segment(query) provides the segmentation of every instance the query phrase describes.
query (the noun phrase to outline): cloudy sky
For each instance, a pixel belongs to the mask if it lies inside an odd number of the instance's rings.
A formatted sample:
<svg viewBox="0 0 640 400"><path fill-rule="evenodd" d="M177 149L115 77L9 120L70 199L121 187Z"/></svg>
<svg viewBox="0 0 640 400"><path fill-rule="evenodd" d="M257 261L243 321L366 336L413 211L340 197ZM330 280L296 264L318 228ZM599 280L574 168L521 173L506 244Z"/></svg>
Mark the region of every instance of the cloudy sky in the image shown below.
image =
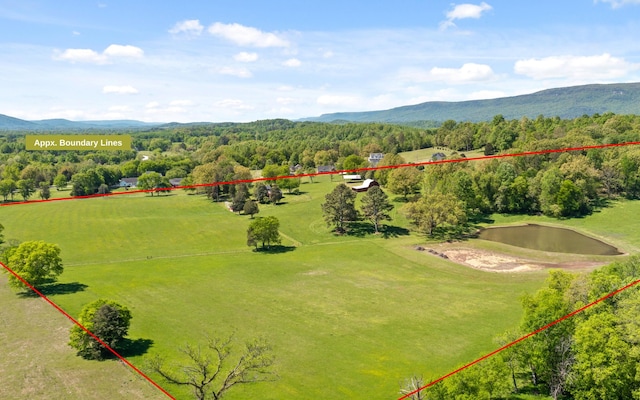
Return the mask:
<svg viewBox="0 0 640 400"><path fill-rule="evenodd" d="M640 82L640 0L543 0L533 1L493 0L452 3L438 0L325 0L321 1L271 0L148 1L144 0L0 0L0 113L26 119L68 118L73 120L130 119L159 122L222 121L248 121L278 117L294 119L333 112L375 110L435 100L453 101L517 95L553 87L590 83Z"/></svg>

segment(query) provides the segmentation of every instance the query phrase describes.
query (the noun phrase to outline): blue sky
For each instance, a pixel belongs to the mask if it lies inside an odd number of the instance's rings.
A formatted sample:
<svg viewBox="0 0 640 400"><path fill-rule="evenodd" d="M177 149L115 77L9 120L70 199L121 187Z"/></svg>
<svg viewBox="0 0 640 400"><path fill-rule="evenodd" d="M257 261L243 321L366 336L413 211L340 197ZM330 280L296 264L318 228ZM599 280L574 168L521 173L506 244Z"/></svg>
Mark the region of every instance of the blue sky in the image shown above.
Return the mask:
<svg viewBox="0 0 640 400"><path fill-rule="evenodd" d="M429 101L455 101L516 95L554 87L591 83L640 82L640 0L593 0L535 1L496 0L456 2L434 0L370 1L330 0L305 2L284 0L258 1L228 0L151 2L147 0L0 0L0 113L26 119L66 118L71 120L130 119L161 122L224 121L248 121L271 118L300 118L332 112L376 110Z"/></svg>

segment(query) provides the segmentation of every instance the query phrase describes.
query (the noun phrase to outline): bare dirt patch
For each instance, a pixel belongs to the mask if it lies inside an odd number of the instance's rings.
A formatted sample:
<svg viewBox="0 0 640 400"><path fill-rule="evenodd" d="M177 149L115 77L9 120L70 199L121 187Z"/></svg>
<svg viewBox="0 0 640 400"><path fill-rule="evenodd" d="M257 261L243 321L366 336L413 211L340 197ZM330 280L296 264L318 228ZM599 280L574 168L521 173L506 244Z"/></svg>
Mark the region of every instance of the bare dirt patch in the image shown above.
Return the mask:
<svg viewBox="0 0 640 400"><path fill-rule="evenodd" d="M462 247L451 247L442 245L425 247L426 251L426 255L445 258L453 262L473 268L489 272L506 273L536 271L547 269L583 270L587 270L607 264L606 262L598 261L591 261L583 260L579 261L547 262L486 250Z"/></svg>

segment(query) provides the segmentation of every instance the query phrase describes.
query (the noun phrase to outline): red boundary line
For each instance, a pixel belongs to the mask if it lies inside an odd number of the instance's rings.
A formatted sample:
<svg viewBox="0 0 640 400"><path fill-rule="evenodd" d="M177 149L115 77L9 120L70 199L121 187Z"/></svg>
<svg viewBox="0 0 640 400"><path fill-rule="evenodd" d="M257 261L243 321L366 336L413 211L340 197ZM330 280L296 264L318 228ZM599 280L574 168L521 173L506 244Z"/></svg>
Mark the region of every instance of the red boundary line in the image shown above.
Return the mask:
<svg viewBox="0 0 640 400"><path fill-rule="evenodd" d="M172 395L139 369L136 367L112 348L95 335L71 316L55 303L20 276L14 271L3 263L0 261L0 265L6 269L10 273L18 279L30 289L75 324L83 330L113 354L120 360L158 389L170 399L177 400Z"/></svg>
<svg viewBox="0 0 640 400"><path fill-rule="evenodd" d="M209 183L210 184L197 184L186 186L180 186L169 188L164 188L144 190L136 190L112 193L59 198L44 200L37 200L17 202L5 203L0 204L0 206L8 206L59 201L113 196L176 190L179 189L194 189L200 187L212 187L222 185L234 184L297 178L358 172L421 166L422 165L434 165L438 164L462 162L525 156L588 150L593 149L600 149L636 145L640 145L640 141L597 145L567 148L554 149L526 152L494 155L466 158L400 164L396 165L364 168L314 173L263 178L259 178L229 181Z"/></svg>
<svg viewBox="0 0 640 400"><path fill-rule="evenodd" d="M441 377L422 387L402 396L397 400L404 400L450 377L486 359L516 344L553 326L605 300L618 294L623 291L628 289L640 283L640 279L635 281L600 298L544 326L532 332L477 359Z"/></svg>

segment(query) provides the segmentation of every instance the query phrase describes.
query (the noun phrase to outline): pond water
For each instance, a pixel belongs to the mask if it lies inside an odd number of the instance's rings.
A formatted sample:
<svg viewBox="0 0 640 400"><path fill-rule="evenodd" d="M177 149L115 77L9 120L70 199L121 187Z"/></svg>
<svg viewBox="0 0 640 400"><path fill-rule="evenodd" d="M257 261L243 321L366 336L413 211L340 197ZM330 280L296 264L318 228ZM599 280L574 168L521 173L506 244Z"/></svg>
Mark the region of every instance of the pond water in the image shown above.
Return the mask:
<svg viewBox="0 0 640 400"><path fill-rule="evenodd" d="M603 242L576 232L572 230L532 224L528 225L490 228L481 230L478 237L481 239L504 243L510 245L537 250L552 252L595 255L616 255L623 254L615 248Z"/></svg>

